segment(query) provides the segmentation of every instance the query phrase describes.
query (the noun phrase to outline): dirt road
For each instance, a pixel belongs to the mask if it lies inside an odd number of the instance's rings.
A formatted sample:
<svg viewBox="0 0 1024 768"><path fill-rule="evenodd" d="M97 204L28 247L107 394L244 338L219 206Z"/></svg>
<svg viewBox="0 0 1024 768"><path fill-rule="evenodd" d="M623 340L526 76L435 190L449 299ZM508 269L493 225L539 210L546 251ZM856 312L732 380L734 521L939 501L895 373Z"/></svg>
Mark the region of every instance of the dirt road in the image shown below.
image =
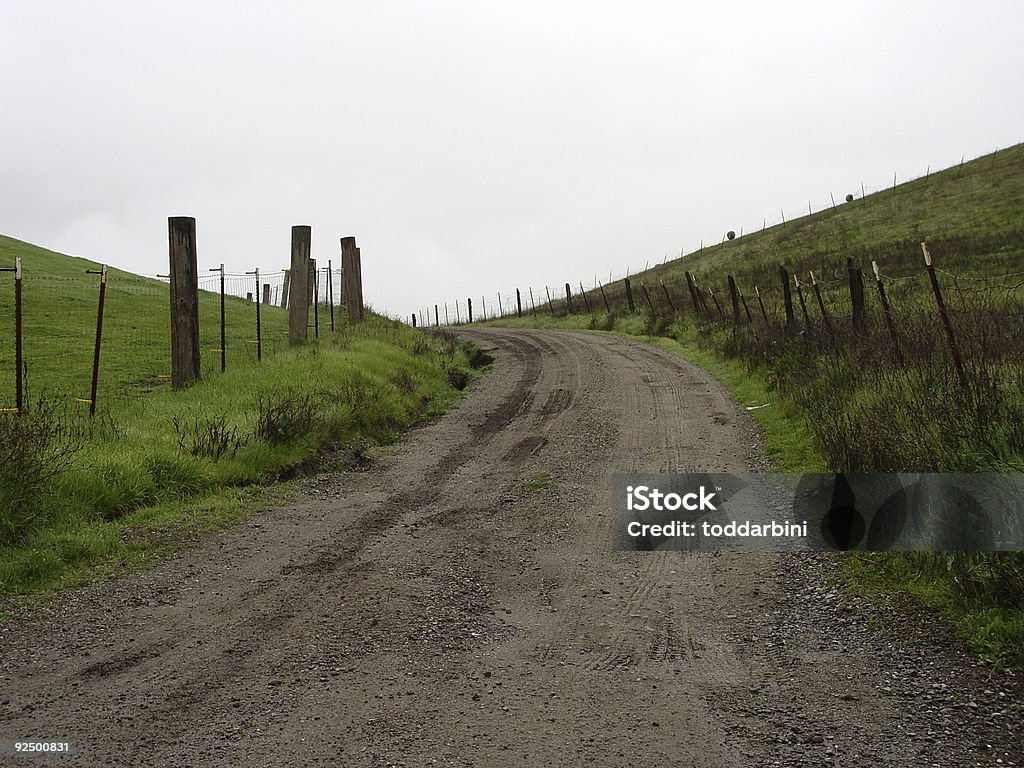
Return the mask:
<svg viewBox="0 0 1024 768"><path fill-rule="evenodd" d="M708 375L648 346L610 336L537 331L480 330L465 335L493 352L495 367L446 418L415 431L364 470L318 476L294 505L260 514L147 572L74 592L23 620L0 626L0 739L70 739L78 754L62 758L0 758L0 764L135 765L454 766L952 766L1021 764L1021 708L1010 678L998 676L912 636L904 640L868 627L864 608L827 587L815 556L728 556L610 552L610 481L613 470L738 471L762 468L748 415Z"/></svg>

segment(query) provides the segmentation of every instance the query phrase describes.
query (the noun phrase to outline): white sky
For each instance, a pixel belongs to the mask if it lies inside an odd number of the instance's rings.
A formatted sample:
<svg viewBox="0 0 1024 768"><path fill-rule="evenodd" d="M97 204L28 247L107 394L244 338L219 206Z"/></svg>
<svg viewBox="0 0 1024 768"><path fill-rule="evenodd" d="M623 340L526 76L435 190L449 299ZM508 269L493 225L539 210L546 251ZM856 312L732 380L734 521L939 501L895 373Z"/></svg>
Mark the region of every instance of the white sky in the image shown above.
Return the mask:
<svg viewBox="0 0 1024 768"><path fill-rule="evenodd" d="M798 2L565 2L560 0L375 2L70 2L1 0L0 13L0 233L145 274L167 271L167 216L196 216L201 270L225 261L229 272L287 267L291 224L312 225L314 258L339 261L338 237L355 234L361 247L366 297L375 308L400 316L444 300L605 278L720 240L727 228L739 231L822 207L865 184L869 191L911 177L1024 140L1024 4L1019 0Z"/></svg>

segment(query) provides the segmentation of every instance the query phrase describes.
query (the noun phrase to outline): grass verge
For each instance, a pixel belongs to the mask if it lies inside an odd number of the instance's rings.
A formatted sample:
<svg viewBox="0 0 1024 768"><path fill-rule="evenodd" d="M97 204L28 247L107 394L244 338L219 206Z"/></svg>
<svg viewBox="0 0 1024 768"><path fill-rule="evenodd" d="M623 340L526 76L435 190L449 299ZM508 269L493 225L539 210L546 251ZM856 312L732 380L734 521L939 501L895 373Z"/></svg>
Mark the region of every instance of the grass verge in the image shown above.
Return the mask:
<svg viewBox="0 0 1024 768"><path fill-rule="evenodd" d="M358 450L392 441L399 431L446 410L473 373L465 350L451 334L419 332L372 313L365 322L322 335L319 342L283 350L258 366L238 366L177 393L164 388L126 401L96 420L41 400L25 415L4 414L0 419L0 451L8 461L0 485L0 593L28 593L71 585L123 567L145 562L185 535L231 523L268 498L262 486L308 470L324 449L348 446ZM34 472L55 452L64 460L57 472ZM24 449L24 443L46 438L49 442L35 451ZM39 421L45 428L23 436L24 425Z"/></svg>

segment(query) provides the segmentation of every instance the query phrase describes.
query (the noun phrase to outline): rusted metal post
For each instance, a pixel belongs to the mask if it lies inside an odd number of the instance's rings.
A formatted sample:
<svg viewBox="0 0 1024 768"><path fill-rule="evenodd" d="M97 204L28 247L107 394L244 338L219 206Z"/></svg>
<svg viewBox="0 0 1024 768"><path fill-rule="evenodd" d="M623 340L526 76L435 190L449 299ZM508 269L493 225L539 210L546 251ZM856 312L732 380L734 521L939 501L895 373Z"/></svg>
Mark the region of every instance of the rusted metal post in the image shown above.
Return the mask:
<svg viewBox="0 0 1024 768"><path fill-rule="evenodd" d="M330 326L332 333L335 329L334 302L333 283L333 275L332 262L329 258L328 263L327 271L328 287L328 294L330 313Z"/></svg>
<svg viewBox="0 0 1024 768"><path fill-rule="evenodd" d="M802 290L801 284L796 273L793 276L794 283L805 322L805 330L808 337L811 335L811 326Z"/></svg>
<svg viewBox="0 0 1024 768"><path fill-rule="evenodd" d="M649 307L650 311L652 317L656 317L656 313L648 291L645 285L642 281L640 284L644 295Z"/></svg>
<svg viewBox="0 0 1024 768"><path fill-rule="evenodd" d="M965 371L949 316L943 299L931 255L926 243L922 241L921 245L932 288L945 331L949 348L960 383L966 390L968 383Z"/></svg>
<svg viewBox="0 0 1024 768"><path fill-rule="evenodd" d="M98 382L103 322L107 276L107 265L102 265L100 270L85 270L90 274L100 274L100 280L96 328L90 399L90 416L95 416L98 388Z"/></svg>
<svg viewBox="0 0 1024 768"><path fill-rule="evenodd" d="M813 271L810 271L811 282L823 320L834 346L836 345L836 339L834 330L822 299L821 293Z"/></svg>
<svg viewBox="0 0 1024 768"><path fill-rule="evenodd" d="M675 315L677 311L667 286L664 281L659 281L665 297L673 315Z"/></svg>
<svg viewBox="0 0 1024 768"><path fill-rule="evenodd" d="M261 314L260 302L256 302L256 333L257 355L258 362L262 360ZM255 275L255 281L258 289L260 285L259 269L257 268L252 272L245 273L251 275ZM264 296L268 298L269 290L269 285L265 285ZM264 303L269 303L265 301Z"/></svg>
<svg viewBox="0 0 1024 768"><path fill-rule="evenodd" d="M900 365L904 365L904 361L890 307L886 294L879 267L877 261L872 261L872 266L876 281L876 285L883 310L883 314L888 331L893 344L894 353Z"/></svg>
<svg viewBox="0 0 1024 768"><path fill-rule="evenodd" d="M587 313L592 314L591 306L581 280L580 285L580 294L583 298Z"/></svg>

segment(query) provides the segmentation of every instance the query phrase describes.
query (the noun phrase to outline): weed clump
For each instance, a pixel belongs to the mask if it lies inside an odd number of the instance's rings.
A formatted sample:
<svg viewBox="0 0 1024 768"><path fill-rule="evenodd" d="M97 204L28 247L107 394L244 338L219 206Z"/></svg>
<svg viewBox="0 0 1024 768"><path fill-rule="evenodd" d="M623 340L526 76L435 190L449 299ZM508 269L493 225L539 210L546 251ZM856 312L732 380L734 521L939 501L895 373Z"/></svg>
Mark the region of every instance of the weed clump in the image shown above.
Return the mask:
<svg viewBox="0 0 1024 768"><path fill-rule="evenodd" d="M46 519L46 502L51 482L71 461L82 445L81 437L73 427L67 413L49 402L41 401L33 408L20 414L12 413L0 413L0 546L16 544Z"/></svg>

